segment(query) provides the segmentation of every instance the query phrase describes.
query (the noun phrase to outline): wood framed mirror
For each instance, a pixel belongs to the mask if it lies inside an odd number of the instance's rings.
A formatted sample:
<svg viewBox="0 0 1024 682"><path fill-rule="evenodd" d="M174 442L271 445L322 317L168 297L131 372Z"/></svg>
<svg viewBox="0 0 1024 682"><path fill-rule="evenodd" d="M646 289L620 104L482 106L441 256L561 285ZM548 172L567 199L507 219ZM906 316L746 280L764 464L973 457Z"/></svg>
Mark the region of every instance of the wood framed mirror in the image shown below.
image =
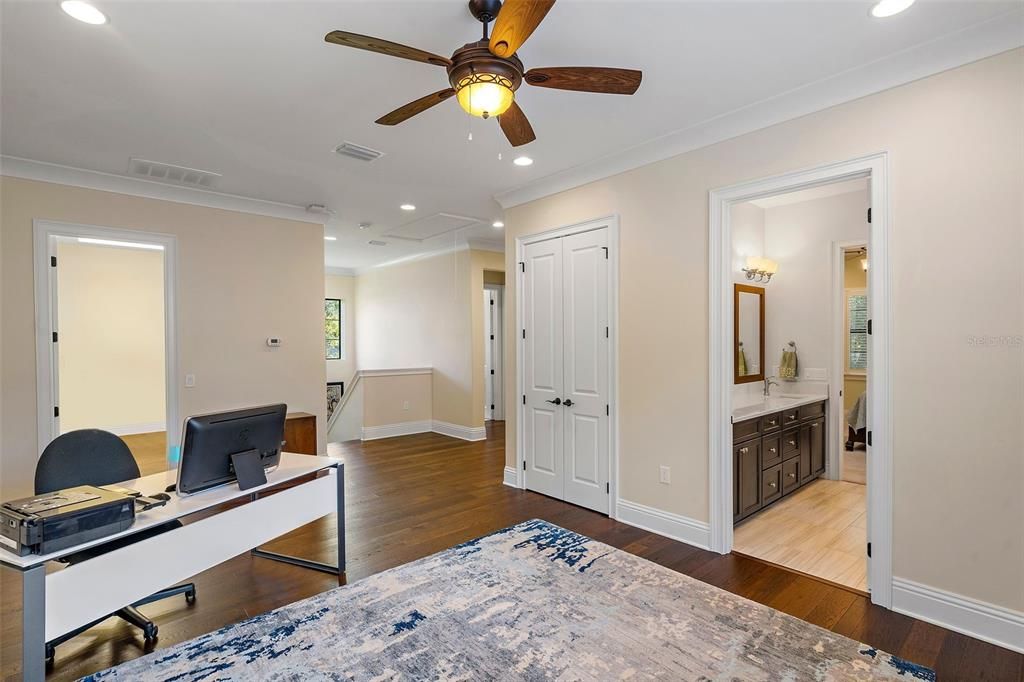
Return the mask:
<svg viewBox="0 0 1024 682"><path fill-rule="evenodd" d="M761 381L765 378L765 288L734 283L734 384L740 384Z"/></svg>

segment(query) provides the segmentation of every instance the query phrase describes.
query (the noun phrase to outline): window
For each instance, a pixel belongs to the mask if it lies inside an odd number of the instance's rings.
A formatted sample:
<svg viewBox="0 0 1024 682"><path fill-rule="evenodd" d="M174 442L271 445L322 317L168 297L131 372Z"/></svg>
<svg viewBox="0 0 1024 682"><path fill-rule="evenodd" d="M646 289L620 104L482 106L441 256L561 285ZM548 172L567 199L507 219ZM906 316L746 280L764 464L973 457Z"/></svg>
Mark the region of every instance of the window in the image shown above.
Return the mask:
<svg viewBox="0 0 1024 682"><path fill-rule="evenodd" d="M345 359L344 314L344 302L339 299L326 298L325 303L325 337L326 359Z"/></svg>
<svg viewBox="0 0 1024 682"><path fill-rule="evenodd" d="M868 313L868 303L867 294L864 289L846 289L846 325L847 333L846 356L846 371L852 373L866 373L868 359L867 355L868 349L867 329Z"/></svg>

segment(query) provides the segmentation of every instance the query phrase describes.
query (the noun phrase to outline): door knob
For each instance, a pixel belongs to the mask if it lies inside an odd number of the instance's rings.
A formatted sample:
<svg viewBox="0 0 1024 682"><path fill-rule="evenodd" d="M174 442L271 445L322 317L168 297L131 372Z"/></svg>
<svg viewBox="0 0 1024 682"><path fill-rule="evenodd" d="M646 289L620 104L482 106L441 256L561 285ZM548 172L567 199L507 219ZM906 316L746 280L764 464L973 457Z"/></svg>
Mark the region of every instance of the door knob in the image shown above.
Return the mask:
<svg viewBox="0 0 1024 682"><path fill-rule="evenodd" d="M562 402L560 398L556 397L556 398L552 400L548 400L545 402L551 403L557 406L561 404Z"/></svg>
<svg viewBox="0 0 1024 682"><path fill-rule="evenodd" d="M567 407L571 407L574 404L572 400L570 399L566 399L563 404Z"/></svg>

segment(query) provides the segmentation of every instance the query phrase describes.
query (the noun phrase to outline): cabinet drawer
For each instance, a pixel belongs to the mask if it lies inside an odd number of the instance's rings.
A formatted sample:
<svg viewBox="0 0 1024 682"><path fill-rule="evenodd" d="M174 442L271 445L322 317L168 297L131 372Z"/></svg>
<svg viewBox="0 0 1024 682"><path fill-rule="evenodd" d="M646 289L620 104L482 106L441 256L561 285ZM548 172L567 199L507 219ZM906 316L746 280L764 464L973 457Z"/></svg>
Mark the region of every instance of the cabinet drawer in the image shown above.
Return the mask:
<svg viewBox="0 0 1024 682"><path fill-rule="evenodd" d="M799 431L795 429L783 433L781 437L782 455L784 459L799 452Z"/></svg>
<svg viewBox="0 0 1024 682"><path fill-rule="evenodd" d="M786 410L781 413L782 417L782 426L785 427L797 424L800 418L799 413L799 408L795 408L790 410Z"/></svg>
<svg viewBox="0 0 1024 682"><path fill-rule="evenodd" d="M777 465L767 469L762 472L761 483L762 493L762 504L769 504L782 496L783 492L782 469L782 465Z"/></svg>
<svg viewBox="0 0 1024 682"><path fill-rule="evenodd" d="M782 417L781 413L775 413L770 415L766 415L761 418L761 433L767 433L776 431L781 427L782 421Z"/></svg>
<svg viewBox="0 0 1024 682"><path fill-rule="evenodd" d="M791 492L800 486L799 458L795 458L784 461L781 466L782 478L782 492L785 494Z"/></svg>
<svg viewBox="0 0 1024 682"><path fill-rule="evenodd" d="M783 458L782 451L781 438L778 434L773 436L767 436L763 439L762 458L762 468L767 469L781 463Z"/></svg>
<svg viewBox="0 0 1024 682"><path fill-rule="evenodd" d="M760 418L756 418L738 422L733 424L733 438L735 444L756 436L760 434Z"/></svg>
<svg viewBox="0 0 1024 682"><path fill-rule="evenodd" d="M800 421L823 416L824 415L825 407L824 402L821 402L798 407L798 414Z"/></svg>

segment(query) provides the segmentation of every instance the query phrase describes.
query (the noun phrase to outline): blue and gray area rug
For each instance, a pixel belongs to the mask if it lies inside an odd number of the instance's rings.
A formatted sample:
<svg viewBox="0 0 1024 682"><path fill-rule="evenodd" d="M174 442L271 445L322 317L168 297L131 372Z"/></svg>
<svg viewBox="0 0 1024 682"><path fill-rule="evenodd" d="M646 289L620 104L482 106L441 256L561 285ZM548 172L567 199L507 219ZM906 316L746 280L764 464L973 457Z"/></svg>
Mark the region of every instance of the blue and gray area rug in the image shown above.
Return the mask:
<svg viewBox="0 0 1024 682"><path fill-rule="evenodd" d="M185 682L233 680L464 680L525 679L606 680L626 678L680 680L935 680L934 672L546 522L531 520L423 559L279 609L93 675L86 680L159 680Z"/></svg>

